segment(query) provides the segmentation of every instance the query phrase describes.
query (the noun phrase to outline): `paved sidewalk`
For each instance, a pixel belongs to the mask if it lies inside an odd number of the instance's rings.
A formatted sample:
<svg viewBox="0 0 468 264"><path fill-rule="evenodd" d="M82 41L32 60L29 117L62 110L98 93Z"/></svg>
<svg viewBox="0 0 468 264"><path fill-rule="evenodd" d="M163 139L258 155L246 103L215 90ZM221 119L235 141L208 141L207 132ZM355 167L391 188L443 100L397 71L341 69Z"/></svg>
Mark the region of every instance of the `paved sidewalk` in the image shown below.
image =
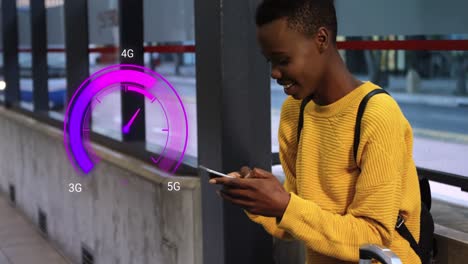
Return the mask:
<svg viewBox="0 0 468 264"><path fill-rule="evenodd" d="M69 264L38 232L23 216L16 211L16 209L11 207L4 196L0 195L0 264Z"/></svg>

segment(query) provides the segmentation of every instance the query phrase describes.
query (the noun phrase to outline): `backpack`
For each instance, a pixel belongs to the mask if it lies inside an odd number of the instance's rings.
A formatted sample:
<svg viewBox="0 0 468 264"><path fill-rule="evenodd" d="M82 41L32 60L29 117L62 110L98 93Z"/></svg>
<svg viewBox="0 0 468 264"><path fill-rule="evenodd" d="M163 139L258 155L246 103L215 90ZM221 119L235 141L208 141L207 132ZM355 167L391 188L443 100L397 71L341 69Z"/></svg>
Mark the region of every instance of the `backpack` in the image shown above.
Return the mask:
<svg viewBox="0 0 468 264"><path fill-rule="evenodd" d="M405 224L405 220L399 213L395 227L396 231L406 240L408 241L411 247L419 257L421 260L422 264L427 264L431 263L431 257L436 249L434 235L434 222L431 214L429 211L431 207L431 193L428 179L423 177L419 177L419 183L421 198L420 230L419 244L415 239ZM359 106L355 126L355 130L353 146L353 150L354 160L357 161L357 152L360 140L361 122L366 105L370 98L377 94L384 93L388 95L388 92L382 89L375 89L367 94L362 100ZM311 99L311 97L306 97L301 103L297 135L297 139L298 145L303 125L304 111L306 105Z"/></svg>

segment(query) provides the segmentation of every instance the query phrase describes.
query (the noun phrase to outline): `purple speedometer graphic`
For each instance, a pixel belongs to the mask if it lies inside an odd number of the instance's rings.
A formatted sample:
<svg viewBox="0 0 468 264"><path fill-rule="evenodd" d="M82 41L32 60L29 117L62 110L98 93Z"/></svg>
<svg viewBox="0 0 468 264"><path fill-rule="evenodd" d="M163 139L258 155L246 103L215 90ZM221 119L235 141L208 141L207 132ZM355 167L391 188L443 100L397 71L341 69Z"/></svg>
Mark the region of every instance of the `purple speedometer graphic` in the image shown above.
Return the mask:
<svg viewBox="0 0 468 264"><path fill-rule="evenodd" d="M91 128L91 118L93 110L99 107L104 99L111 93L120 91L123 96L132 93L136 93L145 97L145 103L133 113L130 120L125 120L121 132L125 134L130 132L133 123L143 108L157 108L158 116L146 116L147 120L157 119L159 126L158 131L162 136L157 143L160 150L158 154L147 158L159 168L165 171L174 173L181 164L187 147L188 131L187 113L179 95L172 85L161 75L145 67L134 65L119 64L107 67L93 74L81 84L69 102L64 119L64 144L69 159L76 169L86 174L90 173L98 161L89 141Z"/></svg>

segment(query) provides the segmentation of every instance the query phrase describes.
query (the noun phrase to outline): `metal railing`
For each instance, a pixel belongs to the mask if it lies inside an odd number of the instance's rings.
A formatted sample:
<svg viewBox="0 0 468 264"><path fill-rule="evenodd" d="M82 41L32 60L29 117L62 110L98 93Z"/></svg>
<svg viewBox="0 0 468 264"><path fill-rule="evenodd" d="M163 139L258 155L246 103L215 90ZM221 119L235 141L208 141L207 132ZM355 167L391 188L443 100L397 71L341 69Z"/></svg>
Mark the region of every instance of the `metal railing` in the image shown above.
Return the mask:
<svg viewBox="0 0 468 264"><path fill-rule="evenodd" d="M441 171L433 170L425 168L418 167L417 170L419 176L423 176L431 181L437 182L453 186L458 187L464 192L468 192L468 176L464 176L450 173ZM279 157L279 153L272 153L272 165L279 165L280 163Z"/></svg>

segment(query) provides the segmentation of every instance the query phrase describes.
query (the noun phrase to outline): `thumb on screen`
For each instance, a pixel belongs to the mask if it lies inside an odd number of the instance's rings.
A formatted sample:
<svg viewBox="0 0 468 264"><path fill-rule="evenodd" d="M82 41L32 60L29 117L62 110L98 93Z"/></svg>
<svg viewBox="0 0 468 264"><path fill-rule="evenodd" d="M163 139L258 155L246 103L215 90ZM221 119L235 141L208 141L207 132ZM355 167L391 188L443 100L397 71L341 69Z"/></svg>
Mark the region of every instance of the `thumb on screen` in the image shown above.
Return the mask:
<svg viewBox="0 0 468 264"><path fill-rule="evenodd" d="M262 169L256 168L254 168L250 174L250 177L255 178L269 178L273 175L271 173Z"/></svg>
<svg viewBox="0 0 468 264"><path fill-rule="evenodd" d="M227 174L228 176L232 176L238 178L242 178L241 174L240 173L236 171L237 172L232 172Z"/></svg>

